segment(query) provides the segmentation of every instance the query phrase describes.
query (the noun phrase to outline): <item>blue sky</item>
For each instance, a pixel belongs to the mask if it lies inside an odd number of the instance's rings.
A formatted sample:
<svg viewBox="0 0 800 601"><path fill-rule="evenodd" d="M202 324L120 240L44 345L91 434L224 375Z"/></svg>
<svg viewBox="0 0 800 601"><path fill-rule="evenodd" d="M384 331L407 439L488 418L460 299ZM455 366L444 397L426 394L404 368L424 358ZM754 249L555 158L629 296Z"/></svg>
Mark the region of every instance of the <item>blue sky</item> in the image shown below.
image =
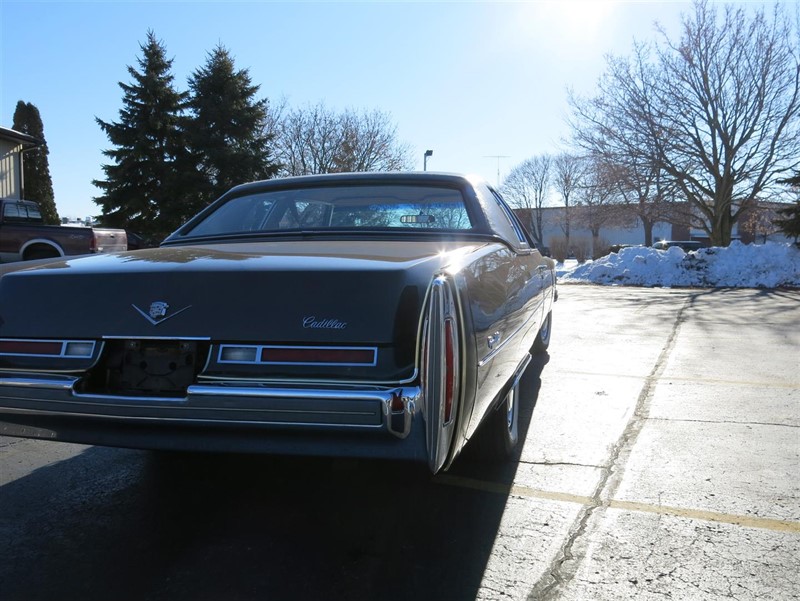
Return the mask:
<svg viewBox="0 0 800 601"><path fill-rule="evenodd" d="M61 216L82 217L100 212L91 199L99 193L90 181L102 178L103 150L110 145L93 118L117 121L123 94L117 82L130 82L127 66L136 64L148 28L165 44L179 89L185 89L188 76L205 62L208 52L221 43L234 55L237 67L248 69L261 94L274 102L284 98L292 108L324 101L331 109L379 109L392 115L400 139L414 147L420 171L426 148L435 151L428 163L429 170L477 173L494 183L514 165L537 153L558 151L566 134L566 87L588 94L605 67L604 54L628 54L634 38L647 41L655 37L654 20L676 36L680 13L691 10L689 2L612 1L484 2L114 2L26 1L0 0L0 125L11 128L16 101L33 102L41 112L50 151L49 159L57 207Z"/></svg>

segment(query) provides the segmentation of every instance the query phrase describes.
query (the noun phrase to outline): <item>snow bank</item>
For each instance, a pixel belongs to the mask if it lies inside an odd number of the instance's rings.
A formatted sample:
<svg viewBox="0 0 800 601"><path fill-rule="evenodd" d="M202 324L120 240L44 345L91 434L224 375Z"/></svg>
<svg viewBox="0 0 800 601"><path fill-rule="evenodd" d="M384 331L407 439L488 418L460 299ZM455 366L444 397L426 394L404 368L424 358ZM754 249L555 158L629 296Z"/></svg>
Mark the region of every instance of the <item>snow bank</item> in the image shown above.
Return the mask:
<svg viewBox="0 0 800 601"><path fill-rule="evenodd" d="M800 287L800 249L793 245L768 242L762 245L746 245L734 240L728 248L712 247L686 253L676 246L663 251L647 247L630 247L596 260L565 269L559 264L559 282L572 283L576 282L615 285L675 287L722 287L757 288Z"/></svg>

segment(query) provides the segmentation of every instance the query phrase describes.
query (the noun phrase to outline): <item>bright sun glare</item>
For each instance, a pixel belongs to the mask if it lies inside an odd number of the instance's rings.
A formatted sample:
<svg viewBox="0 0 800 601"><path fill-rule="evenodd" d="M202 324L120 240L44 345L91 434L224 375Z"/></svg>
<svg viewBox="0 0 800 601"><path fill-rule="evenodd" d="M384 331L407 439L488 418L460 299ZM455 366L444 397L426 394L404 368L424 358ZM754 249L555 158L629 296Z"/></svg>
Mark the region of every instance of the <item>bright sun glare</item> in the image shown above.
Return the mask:
<svg viewBox="0 0 800 601"><path fill-rule="evenodd" d="M530 33L548 38L558 37L559 41L582 45L592 43L619 1L613 0L549 0L522 4L522 22L525 29Z"/></svg>

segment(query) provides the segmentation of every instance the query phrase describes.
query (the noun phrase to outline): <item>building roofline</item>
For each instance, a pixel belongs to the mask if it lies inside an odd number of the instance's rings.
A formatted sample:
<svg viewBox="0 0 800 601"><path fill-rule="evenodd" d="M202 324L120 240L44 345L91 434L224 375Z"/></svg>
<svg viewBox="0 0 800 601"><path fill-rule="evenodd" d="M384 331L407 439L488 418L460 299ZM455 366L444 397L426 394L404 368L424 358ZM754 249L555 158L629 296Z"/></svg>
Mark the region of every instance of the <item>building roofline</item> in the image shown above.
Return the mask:
<svg viewBox="0 0 800 601"><path fill-rule="evenodd" d="M24 133L8 128L0 126L0 138L16 142L29 147L35 147L43 145L43 141Z"/></svg>

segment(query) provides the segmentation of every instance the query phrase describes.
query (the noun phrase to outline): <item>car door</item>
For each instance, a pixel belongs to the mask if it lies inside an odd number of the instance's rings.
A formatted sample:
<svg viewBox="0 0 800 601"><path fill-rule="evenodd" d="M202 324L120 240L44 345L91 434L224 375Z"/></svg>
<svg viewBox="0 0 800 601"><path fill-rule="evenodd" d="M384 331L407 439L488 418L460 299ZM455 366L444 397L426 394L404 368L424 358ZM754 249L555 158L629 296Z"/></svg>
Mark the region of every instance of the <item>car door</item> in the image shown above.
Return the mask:
<svg viewBox="0 0 800 601"><path fill-rule="evenodd" d="M489 220L494 231L510 244L497 244L486 254L472 264L467 273L467 287L474 328L477 366L476 398L468 430L468 437L474 432L491 407L493 401L506 385L529 350L543 319L543 294L544 274L540 267L544 262L540 253L534 249L522 227L499 195L487 186L490 204L485 206L487 211L492 210Z"/></svg>

